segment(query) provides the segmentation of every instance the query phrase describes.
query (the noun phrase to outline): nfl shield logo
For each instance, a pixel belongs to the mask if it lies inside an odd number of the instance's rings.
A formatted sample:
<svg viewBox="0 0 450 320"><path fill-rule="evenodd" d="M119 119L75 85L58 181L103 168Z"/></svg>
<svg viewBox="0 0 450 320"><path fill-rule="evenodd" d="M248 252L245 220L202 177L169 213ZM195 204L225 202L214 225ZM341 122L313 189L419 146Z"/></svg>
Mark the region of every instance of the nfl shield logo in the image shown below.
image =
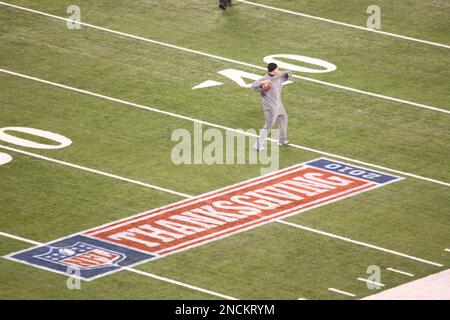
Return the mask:
<svg viewBox="0 0 450 320"><path fill-rule="evenodd" d="M69 269L75 269L80 271L79 278L86 280L91 280L119 271L123 268L141 262L150 260L156 256L134 250L130 248L91 238L87 236L79 234L75 235L14 253L7 255L9 259L31 265L67 276Z"/></svg>
<svg viewBox="0 0 450 320"><path fill-rule="evenodd" d="M49 251L43 254L33 256L35 257L50 262L72 267L80 268L82 270L88 270L111 266L115 266L127 256L118 252L114 252L103 248L97 247L91 244L80 242L75 243L77 244L65 247L59 247L49 246Z"/></svg>

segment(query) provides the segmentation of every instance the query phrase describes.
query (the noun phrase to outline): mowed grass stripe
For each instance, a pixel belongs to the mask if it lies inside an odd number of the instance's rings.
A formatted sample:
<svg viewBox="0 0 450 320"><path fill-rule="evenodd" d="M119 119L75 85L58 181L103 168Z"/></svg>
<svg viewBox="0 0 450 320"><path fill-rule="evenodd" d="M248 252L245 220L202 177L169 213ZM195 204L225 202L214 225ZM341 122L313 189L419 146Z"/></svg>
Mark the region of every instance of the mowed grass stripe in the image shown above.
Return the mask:
<svg viewBox="0 0 450 320"><path fill-rule="evenodd" d="M38 78L7 70L0 68L0 72L39 82L80 93L89 95L107 100L150 111L159 113L178 118L230 131L249 136L257 136L242 130L239 130L197 119L162 110L123 100L84 90ZM290 144L290 146L296 148L339 159L352 162L371 167L392 172L397 174L414 178L438 184L449 187L450 183L398 170L390 168L343 156L295 144ZM269 137L269 141L277 142L277 140Z"/></svg>
<svg viewBox="0 0 450 320"><path fill-rule="evenodd" d="M308 14L300 12L285 9L264 4L260 3L243 0L235 0L238 2L257 7L259 7L279 12L316 20L329 23L338 25L369 32L383 35L424 44L450 49L450 45L444 44L439 43L408 36L403 35L370 28L347 23Z"/></svg>
<svg viewBox="0 0 450 320"><path fill-rule="evenodd" d="M307 249L310 244L310 242L303 239L301 242L301 244L306 247ZM275 239L279 239L279 237L275 237L277 238L272 239L272 243L271 245L275 247L279 247L278 246L277 240L276 242ZM217 279L218 275L213 273L211 269L211 279L214 279L213 280ZM184 279L184 275L179 275L179 277L174 277L180 279ZM234 292L233 296L234 295L239 296L240 298L239 292ZM272 273L275 271L271 269L266 272L268 273ZM297 290L295 294L297 295L302 292L297 289ZM161 272L156 272L157 275L158 274L165 274L165 270L163 273ZM217 289L215 290L219 291L223 291L225 290L220 290L220 287L216 287ZM210 274L206 271L203 275L207 274L209 278ZM189 281L189 283L198 283L195 281ZM190 250L189 255L195 254L191 251ZM227 252L229 251L226 251L220 250L220 252ZM319 287L318 292L322 292L320 288ZM223 260L221 259L217 259L218 262ZM335 251L337 250L332 250L333 253L337 252ZM210 287L208 286L203 286L202 284L202 287ZM229 252L232 252L231 247ZM316 252L321 252L321 249ZM289 278L290 280L289 275L285 275ZM270 294L270 291L268 291L267 294ZM241 266L242 264L242 258L241 260ZM180 265L179 263L176 265ZM147 268L145 267L143 266L143 268ZM281 293L277 293L277 295L279 294ZM224 291L228 292L227 290ZM299 239L301 239L300 236ZM261 294L261 292L258 293ZM231 246L234 247L236 246ZM208 250L209 252L209 247Z"/></svg>
<svg viewBox="0 0 450 320"><path fill-rule="evenodd" d="M210 183L208 188L211 187L214 187L214 183ZM433 207L433 203L429 209L429 210L433 210L433 208L435 209L437 208ZM410 216L414 216L415 214L413 209ZM400 231L398 236L401 237L401 231ZM300 293L302 292L297 292L297 296ZM217 100L217 96L214 96L216 100ZM219 168L218 172L222 171ZM139 150L135 150L138 152L139 152ZM426 241L425 243L424 241L424 247L425 245ZM80 63L82 62L80 59ZM54 72L53 70L50 71ZM257 113L258 115L260 114L258 113ZM430 202L431 205L432 202ZM442 250L442 249L443 248L439 249ZM33 66L28 66L31 67ZM409 181L408 184L410 183ZM81 74L80 76L82 76ZM375 150L374 152L376 152ZM395 232L397 232L396 230ZM80 78L81 80L81 77Z"/></svg>
<svg viewBox="0 0 450 320"><path fill-rule="evenodd" d="M163 273L174 279L184 274L189 282L217 290L221 289L231 295L247 299L295 299L301 296L310 299L321 299L333 296L325 291L327 287L343 288L362 296L370 295L370 291L355 280L359 276L364 273L371 264L384 265L401 264L403 268L419 270L422 276L425 269L427 274L435 272L435 267L410 261L400 257L358 246L351 246L348 242L337 241L309 232L290 228L276 223L266 225L235 236L187 251L178 253L140 266L139 268L148 272ZM404 277L391 277L385 275L386 286L396 286L410 280Z"/></svg>
<svg viewBox="0 0 450 320"><path fill-rule="evenodd" d="M160 276L152 272L144 271L153 265L149 263L145 265L141 265L138 270L137 267L129 268L123 268L125 270L150 278L173 284L193 290L215 296L219 298L225 299L236 300L234 297L203 288L198 286L189 284L185 282L181 282L165 276ZM22 237L18 237L7 233L0 233L0 235L12 239L22 241L35 245L41 245L41 243L28 239ZM309 291L314 289L316 298L317 298L317 295L324 294L323 289L319 286L316 288L308 288ZM93 283L100 283L106 279L98 279ZM207 269L202 275L207 276L208 274ZM113 278L117 277L117 274L108 276ZM313 251L320 254L321 250L317 251L315 249L311 251ZM213 278L218 276L216 275L210 275L214 277ZM133 294L127 291L126 294ZM239 284L236 281L235 284ZM103 295L102 298L106 298ZM233 270L228 270L231 272ZM176 276L177 279L179 276ZM124 296L125 299L127 296Z"/></svg>
<svg viewBox="0 0 450 320"><path fill-rule="evenodd" d="M9 237L17 240L24 241L24 237L23 239L21 236L20 238L9 234L8 234L4 233L3 235L7 235ZM33 244L40 244L36 242L31 242L28 239L25 239L26 240L28 240L28 242L29 242ZM154 278L158 279L159 276L155 276ZM224 298L226 297L224 296L220 296L218 297ZM162 277L165 278L166 280L166 277ZM153 272L152 275L154 275ZM227 297L228 297L230 296L225 296Z"/></svg>
<svg viewBox="0 0 450 320"><path fill-rule="evenodd" d="M252 64L200 51L179 46L143 37L106 28L83 22L79 22L80 25L111 33L122 36L154 44L203 56L215 59L261 70L266 70L266 68ZM351 92L391 101L402 104L410 105L416 107L422 108L447 114L450 114L450 110L415 102L371 92L333 83L294 74L293 77L299 79ZM40 11L14 5L0 1L0 5L3 5L52 18L71 22L70 19L50 14Z"/></svg>

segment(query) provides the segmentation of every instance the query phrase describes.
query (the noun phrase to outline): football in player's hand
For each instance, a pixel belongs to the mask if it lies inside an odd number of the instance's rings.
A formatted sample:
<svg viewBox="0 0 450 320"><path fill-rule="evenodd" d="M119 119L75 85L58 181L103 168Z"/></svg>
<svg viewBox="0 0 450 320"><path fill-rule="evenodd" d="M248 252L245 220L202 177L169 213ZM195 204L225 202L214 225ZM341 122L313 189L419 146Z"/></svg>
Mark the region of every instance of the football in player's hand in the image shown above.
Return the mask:
<svg viewBox="0 0 450 320"><path fill-rule="evenodd" d="M272 85L272 84L270 80L267 80L263 82L261 88L263 92L266 92L270 90Z"/></svg>

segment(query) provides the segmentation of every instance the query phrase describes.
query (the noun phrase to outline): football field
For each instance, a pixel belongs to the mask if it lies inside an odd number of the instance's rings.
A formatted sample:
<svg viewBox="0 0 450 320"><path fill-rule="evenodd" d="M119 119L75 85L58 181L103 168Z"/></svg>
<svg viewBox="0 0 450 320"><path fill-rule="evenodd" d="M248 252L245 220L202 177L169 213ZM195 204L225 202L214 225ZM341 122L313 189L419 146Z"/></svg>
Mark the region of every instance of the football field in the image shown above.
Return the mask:
<svg viewBox="0 0 450 320"><path fill-rule="evenodd" d="M450 258L450 1L338 0L294 1L271 0L235 1L227 12L217 9L217 1L195 0L84 1L8 0L0 3L0 257L0 299L360 299L448 269ZM251 220L229 227L216 219L190 220L178 236L167 224L157 251L144 244L143 228L136 237L137 220L198 202L208 206L225 195L272 182L281 184L295 170L310 170L318 176L335 175L353 187L273 215L244 217ZM263 176L260 163L177 163L173 160L175 132L188 132L197 140L196 130L254 138L249 129L258 131L264 123L260 96L247 86L265 72L268 61L276 61L282 70L292 69L293 76L283 90L283 101L289 116L289 146L281 146L276 170ZM111 262L105 275L91 267L94 276L83 277L79 289L68 289L68 276L54 263L35 256L22 259L17 254L69 239L76 235L104 249L132 262L118 266ZM366 29L367 8L374 3L381 8L381 32ZM114 228L136 238L125 243L101 232ZM80 11L80 22L72 20L74 4ZM54 251L68 258L73 250ZM212 232L202 238L193 233ZM177 245L170 244L169 235L176 239ZM320 169L315 163L331 163ZM209 143L203 136L203 147Z"/></svg>

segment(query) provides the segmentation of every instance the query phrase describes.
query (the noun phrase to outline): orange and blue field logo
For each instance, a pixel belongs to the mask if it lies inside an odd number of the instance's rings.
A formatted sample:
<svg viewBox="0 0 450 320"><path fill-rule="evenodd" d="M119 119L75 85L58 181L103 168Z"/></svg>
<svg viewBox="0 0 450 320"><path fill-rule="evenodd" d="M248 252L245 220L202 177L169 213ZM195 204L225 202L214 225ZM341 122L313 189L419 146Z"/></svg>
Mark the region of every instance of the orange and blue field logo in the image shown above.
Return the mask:
<svg viewBox="0 0 450 320"><path fill-rule="evenodd" d="M179 202L88 230L52 243L9 255L10 259L62 273L68 266L81 268L81 278L91 280L126 267L185 250L269 223L276 219L284 218L398 181L403 178L392 175L324 158L320 158L303 163L202 195L183 200Z"/></svg>
<svg viewBox="0 0 450 320"><path fill-rule="evenodd" d="M59 247L49 246L49 251L43 254L33 256L35 257L50 262L57 262L64 265L85 270L89 270L99 268L118 265L118 263L127 257L123 254L103 249L104 248L97 247L87 243L77 242L76 244L62 248Z"/></svg>

